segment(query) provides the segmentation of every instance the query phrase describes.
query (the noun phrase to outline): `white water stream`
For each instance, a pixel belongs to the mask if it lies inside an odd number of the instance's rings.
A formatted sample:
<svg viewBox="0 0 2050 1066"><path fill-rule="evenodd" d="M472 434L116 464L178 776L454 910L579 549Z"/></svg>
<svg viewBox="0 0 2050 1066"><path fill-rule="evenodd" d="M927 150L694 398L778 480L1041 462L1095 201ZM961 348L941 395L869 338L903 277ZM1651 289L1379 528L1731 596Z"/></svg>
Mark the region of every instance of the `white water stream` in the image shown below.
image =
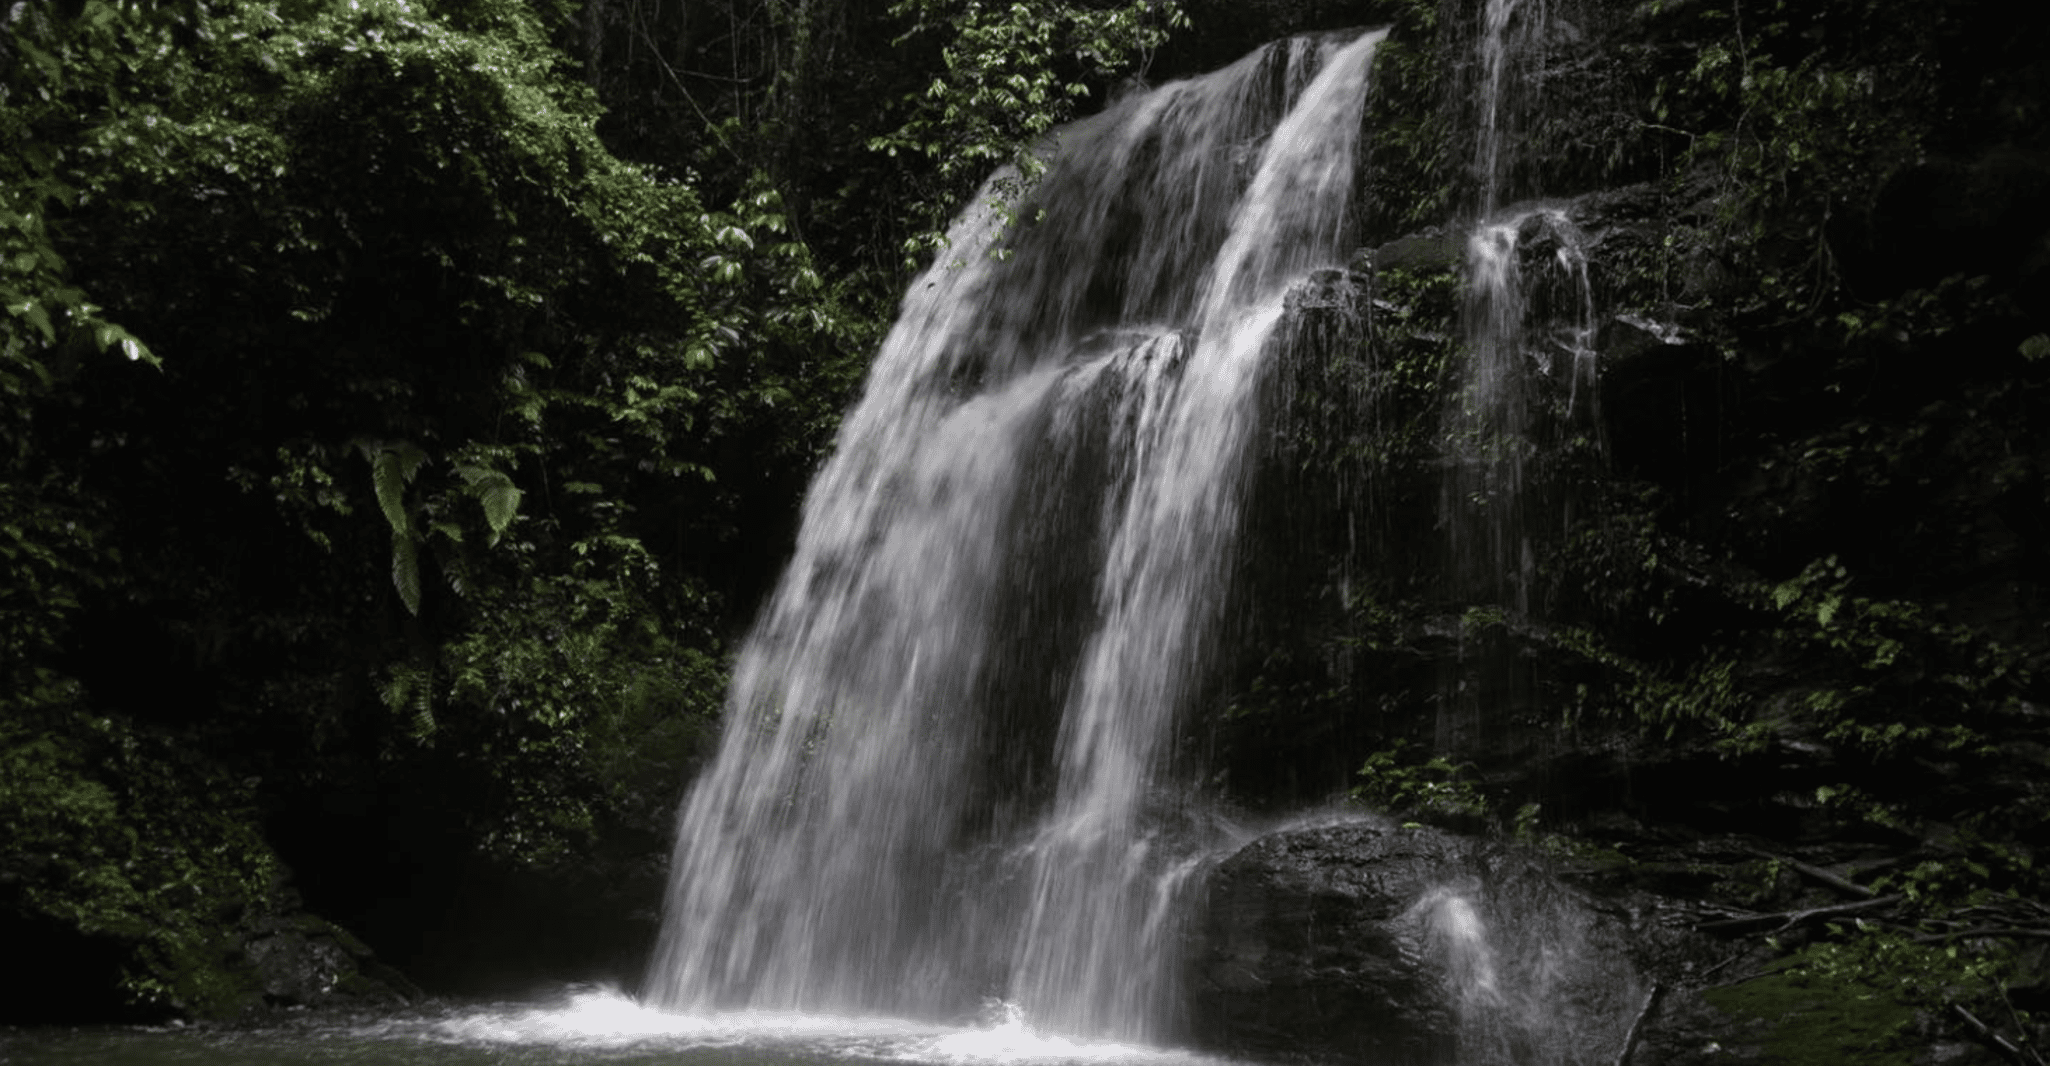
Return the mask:
<svg viewBox="0 0 2050 1066"><path fill-rule="evenodd" d="M1532 665L1515 644L1545 610L1538 600L1539 560L1548 543L1566 535L1574 510L1567 465L1594 449L1562 447L1576 436L1598 440L1594 301L1582 236L1564 210L1548 203L1505 203L1535 191L1519 169L1521 140L1534 113L1541 56L1554 29L1547 0L1484 0L1475 48L1476 147L1473 165L1479 191L1466 243L1464 308L1460 329L1465 355L1461 384L1446 406L1443 494L1440 511L1447 542L1443 586L1447 609L1461 616L1459 662L1448 665L1440 696L1436 743L1443 750L1477 751L1494 740L1499 722L1511 716L1535 717Z"/></svg>
<svg viewBox="0 0 2050 1066"><path fill-rule="evenodd" d="M1176 722L1201 680L1232 560L1270 338L1291 285L1347 253L1361 114L1377 35L1278 41L1220 72L1142 94L1062 132L1049 171L1009 232L985 206L1002 174L952 228L951 253L915 283L807 503L795 558L739 657L720 754L684 803L661 942L647 985L651 1005L703 1015L734 1009L958 1019L986 999L1006 1004L1040 1033L1152 1042L1172 1035L1177 897L1209 846L1173 769Z"/></svg>

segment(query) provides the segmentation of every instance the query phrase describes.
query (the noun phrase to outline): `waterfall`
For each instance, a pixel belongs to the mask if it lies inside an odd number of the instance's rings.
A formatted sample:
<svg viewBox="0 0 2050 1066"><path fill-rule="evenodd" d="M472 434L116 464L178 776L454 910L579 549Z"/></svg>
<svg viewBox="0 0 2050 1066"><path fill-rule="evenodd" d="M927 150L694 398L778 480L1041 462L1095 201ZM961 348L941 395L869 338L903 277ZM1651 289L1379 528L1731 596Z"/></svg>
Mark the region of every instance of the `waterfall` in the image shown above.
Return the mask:
<svg viewBox="0 0 2050 1066"><path fill-rule="evenodd" d="M1175 898L1203 852L1172 764L1176 722L1197 688L1227 585L1271 334L1293 283L1346 255L1363 101L1377 34L1279 41L1209 76L1168 84L1062 130L1016 227L987 205L1016 175L997 174L949 232L951 251L915 282L805 506L795 556L740 652L719 754L683 803L660 944L645 987L649 1002L675 1010L764 1009L954 1017L986 997L1007 1000L1033 1024L1072 1033L1151 1041L1165 1036L1173 995Z"/></svg>
<svg viewBox="0 0 2050 1066"><path fill-rule="evenodd" d="M1460 329L1467 355L1462 384L1449 400L1445 418L1446 462L1441 509L1446 535L1445 585L1448 602L1468 619L1500 623L1491 629L1460 624L1461 652L1441 691L1437 741L1441 748L1474 750L1486 742L1491 722L1527 705L1534 690L1515 646L1516 631L1530 627L1541 539L1563 535L1570 519L1561 443L1594 433L1598 367L1593 353L1594 303L1581 234L1562 209L1538 202L1501 206L1521 189L1517 146L1525 118L1534 108L1536 60L1550 30L1545 0L1484 0L1476 44L1474 176L1478 186L1476 216L1468 235L1465 262L1465 306Z"/></svg>
<svg viewBox="0 0 2050 1066"><path fill-rule="evenodd" d="M1446 588L1452 605L1492 615L1496 625L1472 633L1462 621L1459 661L1441 691L1437 741L1441 751L1485 752L1496 724L1519 714L1532 719L1532 664L1519 645L1543 607L1536 597L1541 541L1568 533L1574 514L1567 470L1583 450L1575 440L1599 440L1594 298L1583 236L1564 209L1543 202L1502 205L1517 189L1515 142L1529 108L1535 56L1548 28L1544 0L1485 0L1477 46L1477 213L1467 237L1462 335L1467 357L1461 385L1449 398L1445 416L1446 457L1442 513L1447 534ZM1641 993L1633 972L1612 970L1584 909L1567 904L1550 878L1511 878L1493 884L1472 877L1431 890L1414 904L1409 915L1426 931L1423 940L1444 975L1446 999L1455 1015L1460 1062L1563 1065L1604 1060L1624 1039L1625 1004Z"/></svg>
<svg viewBox="0 0 2050 1066"><path fill-rule="evenodd" d="M1533 206L1476 225L1467 242L1467 291L1463 325L1469 357L1463 390L1454 396L1449 418L1448 510L1452 560L1449 576L1459 599L1498 606L1513 618L1528 618L1535 575L1532 534L1562 524L1540 464L1555 456L1562 434L1593 429L1598 381L1594 347L1594 309L1583 238L1568 216L1557 208Z"/></svg>

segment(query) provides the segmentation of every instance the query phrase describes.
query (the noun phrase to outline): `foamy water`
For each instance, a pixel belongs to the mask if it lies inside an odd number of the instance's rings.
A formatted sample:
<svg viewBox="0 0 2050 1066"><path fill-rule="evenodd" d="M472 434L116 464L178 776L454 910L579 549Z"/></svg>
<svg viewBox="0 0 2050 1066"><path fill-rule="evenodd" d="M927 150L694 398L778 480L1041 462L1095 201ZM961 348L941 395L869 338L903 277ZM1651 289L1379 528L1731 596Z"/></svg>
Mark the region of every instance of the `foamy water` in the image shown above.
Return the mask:
<svg viewBox="0 0 2050 1066"><path fill-rule="evenodd" d="M958 1027L904 1019L758 1011L682 1014L652 1008L613 989L574 991L563 1003L485 1007L441 1018L381 1023L361 1030L366 1036L501 1047L556 1047L585 1051L638 1049L653 1053L709 1048L743 1048L797 1052L822 1062L873 1060L970 1066L1057 1066L1070 1063L1127 1064L1139 1066L1226 1066L1227 1060L1186 1051L1125 1043L1081 1040L1037 1031L1015 1006L994 1004L980 1024Z"/></svg>
<svg viewBox="0 0 2050 1066"><path fill-rule="evenodd" d="M222 1028L172 1026L0 1030L0 1061L12 1066L79 1066L118 1063L128 1066L314 1066L319 1063L370 1066L563 1066L595 1063L673 1066L827 1066L900 1063L969 1066L1230 1066L1230 1060L1183 1050L1077 1039L1037 1030L1014 1006L993 1003L976 1024L946 1025L905 1019L752 1011L692 1015L652 1009L615 989L579 988L542 1001L429 1008L369 1020L297 1015L266 1026Z"/></svg>

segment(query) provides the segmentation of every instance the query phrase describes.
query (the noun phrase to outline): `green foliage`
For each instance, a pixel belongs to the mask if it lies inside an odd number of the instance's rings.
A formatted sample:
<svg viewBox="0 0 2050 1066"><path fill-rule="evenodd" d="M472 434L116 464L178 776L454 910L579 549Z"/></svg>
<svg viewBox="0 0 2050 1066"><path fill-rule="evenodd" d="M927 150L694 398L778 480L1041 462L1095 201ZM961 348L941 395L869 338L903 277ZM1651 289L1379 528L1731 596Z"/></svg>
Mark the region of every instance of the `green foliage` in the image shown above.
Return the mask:
<svg viewBox="0 0 2050 1066"><path fill-rule="evenodd" d="M2034 677L2020 654L1966 627L1931 619L1918 603L1853 596L1851 572L1834 556L1813 562L1792 579L1775 584L1751 583L1732 590L1760 619L1742 643L1709 650L1676 669L1621 655L1593 630L1562 626L1553 642L1622 679L1612 704L1583 684L1575 712L1621 713L1671 738L1680 726L1704 727L1724 754L1737 755L1760 751L1786 736L1814 738L1865 759L1882 760L1917 752L1974 752L1986 743L1986 728L2029 689ZM1797 689L1764 689L1740 676L1740 662L1757 655L1801 664L1805 683Z"/></svg>
<svg viewBox="0 0 2050 1066"><path fill-rule="evenodd" d="M1622 717L1668 741L1683 729L1704 728L1722 741L1742 731L1752 702L1737 682L1737 662L1725 651L1714 651L1676 667L1639 659L1617 652L1598 632L1577 627L1560 627L1551 634L1553 645L1602 668L1608 674L1606 686L1579 684L1563 715L1570 725L1586 715Z"/></svg>
<svg viewBox="0 0 2050 1066"><path fill-rule="evenodd" d="M1982 906L2003 897L2016 898L2035 893L2040 881L2030 848L2015 841L2038 837L2050 818L2037 810L2032 823L2016 824L2008 812L1996 813L1994 803L1968 814L1955 826L1917 816L1909 797L1881 797L1851 783L1820 786L1814 794L1818 805L1857 820L1926 841L1925 848L1937 856L1883 874L1870 884L1875 892L1898 892L1911 908L1926 915Z"/></svg>
<svg viewBox="0 0 2050 1066"><path fill-rule="evenodd" d="M1660 78L1648 105L1653 124L1686 137L1681 175L1711 174L1714 185L1710 215L1668 236L1668 247L1687 249L1754 281L1720 296L1732 303L1725 310L1788 322L1815 314L1843 299L1825 228L1834 213L1870 204L1889 172L1916 159L1927 130L1936 70L1926 51L1904 45L1915 36L1906 29L1939 17L1931 7L1880 0L1843 0L1825 5L1836 19L1899 21L1897 32L1879 40L1840 39L1830 47L1814 48L1807 37L1819 12L1811 6L1782 0L1748 4L1735 1L1693 14L1720 37L1700 47L1689 70Z"/></svg>
<svg viewBox="0 0 2050 1066"><path fill-rule="evenodd" d="M659 823L718 708L724 633L733 628L805 474L826 448L871 338L819 272L776 187L749 171L711 200L694 172L623 162L599 139L597 98L551 41L564 16L510 0L137 6L88 0L12 12L0 92L0 163L0 566L0 671L5 709L87 707L264 779L222 811L296 802L334 781L415 797L461 788L463 802L421 810L473 830L482 850L515 866L556 864L594 833ZM85 812L115 834L153 823L117 796L111 807L25 800L0 817L0 838L40 810ZM87 878L66 882L84 909L127 914L121 887ZM37 796L93 795L59 784L86 761L33 762ZM165 957L212 950L182 932ZM128 661L107 669L91 653L112 646Z"/></svg>
<svg viewBox="0 0 2050 1066"><path fill-rule="evenodd" d="M109 568L117 559L104 544L106 529L97 510L79 496L76 485L48 474L38 478L10 464L0 467L0 571L8 575L0 588L0 665L0 713L37 687L28 671L58 650L84 596L107 581Z"/></svg>
<svg viewBox="0 0 2050 1066"><path fill-rule="evenodd" d="M0 164L0 312L0 398L17 410L33 389L47 387L77 364L83 351L118 352L131 361L157 365L157 357L134 335L105 317L83 290L70 282L68 267L52 241L48 219L78 202L80 190L57 179L51 159L27 139L27 123L11 92L0 98L0 136L29 149L8 155ZM25 38L17 43L38 71L49 72L59 61Z"/></svg>
<svg viewBox="0 0 2050 1066"><path fill-rule="evenodd" d="M1781 625L1772 634L1773 645L1781 653L1828 665L1840 684L1812 690L1782 705L1781 712L1818 730L1830 742L1879 758L1912 749L1950 753L1984 744L1983 721L2025 691L2032 677L2020 655L1962 626L1931 620L1917 603L1852 596L1850 572L1833 556L1813 562L1795 577L1759 593ZM1763 729L1756 725L1734 741L1739 746L1762 739Z"/></svg>
<svg viewBox="0 0 2050 1066"><path fill-rule="evenodd" d="M1458 143L1451 114L1443 105L1448 72L1439 49L1447 44L1440 31L1437 0L1405 0L1374 58L1373 88L1366 101L1365 129L1371 131L1371 162L1366 179L1371 200L1366 223L1372 233L1384 236L1408 233L1445 222L1452 212L1461 159L1453 158Z"/></svg>
<svg viewBox="0 0 2050 1066"><path fill-rule="evenodd" d="M1957 852L1942 859L1925 859L1900 872L1875 879L1873 885L1876 891L1899 891L1911 905L1928 911L1983 904L1996 895L1999 887L2010 893L2018 892L2017 886L2032 887L2034 860L2011 844L1981 840L1974 834L1968 834L1952 842Z"/></svg>
<svg viewBox="0 0 2050 1066"><path fill-rule="evenodd" d="M1359 444L1378 466L1391 471L1397 464L1414 460L1425 448L1437 446L1442 427L1439 400L1452 383L1458 351L1449 324L1457 320L1461 281L1454 269L1392 267L1374 270L1371 295L1373 310L1368 394L1372 396L1376 414Z"/></svg>
<svg viewBox="0 0 2050 1066"><path fill-rule="evenodd" d="M1665 623L1675 608L1677 587L1686 580L1674 572L1691 553L1687 544L1663 531L1659 518L1666 505L1662 493L1650 486L1613 480L1603 486L1588 514L1570 529L1555 550L1539 561L1547 602L1560 605L1561 611L1607 626L1656 626Z"/></svg>
<svg viewBox="0 0 2050 1066"><path fill-rule="evenodd" d="M1403 817L1432 818L1487 815L1490 809L1486 799L1471 778L1472 767L1453 763L1440 754L1418 763L1407 753L1408 745L1400 740L1388 748L1371 754L1356 774L1365 780L1348 794L1353 802Z"/></svg>
<svg viewBox="0 0 2050 1066"><path fill-rule="evenodd" d="M868 148L893 159L902 154L923 157L936 165L938 192L916 209L926 215L925 231L904 242L907 265L944 243L943 224L962 193L1002 163L1015 167L1015 179L1001 190L997 208L1006 211L1043 171L1042 142L1054 126L1074 116L1077 102L1090 94L1090 82L1101 84L1135 67L1141 70L1171 30L1187 26L1186 17L1175 0L1132 0L1121 5L1099 6L1067 0L1015 0L1009 4L982 0L898 0L889 11L912 25L898 44L914 39L937 38L945 70L919 93L900 102L907 116L898 128L870 139Z"/></svg>
<svg viewBox="0 0 2050 1066"><path fill-rule="evenodd" d="M473 597L473 623L442 647L429 670L410 665L393 669L386 700L410 721L410 743L387 756L476 784L468 812L468 834L486 854L512 865L565 867L586 853L609 820L666 828L671 802L689 763L713 734L725 685L726 674L701 630L706 600L660 602L659 568L639 541L610 536L582 544L568 573L497 584Z"/></svg>

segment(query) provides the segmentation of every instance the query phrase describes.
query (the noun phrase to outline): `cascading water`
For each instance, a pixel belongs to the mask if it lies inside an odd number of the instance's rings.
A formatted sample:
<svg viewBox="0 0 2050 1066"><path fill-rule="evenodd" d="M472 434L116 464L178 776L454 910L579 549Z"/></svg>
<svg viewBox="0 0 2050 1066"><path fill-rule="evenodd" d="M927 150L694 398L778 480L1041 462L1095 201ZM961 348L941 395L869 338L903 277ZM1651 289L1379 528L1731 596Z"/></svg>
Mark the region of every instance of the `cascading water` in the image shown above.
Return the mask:
<svg viewBox="0 0 2050 1066"><path fill-rule="evenodd" d="M1532 537L1558 534L1566 528L1568 505L1558 473L1562 441L1592 432L1598 368L1593 353L1593 299L1580 234L1563 211L1551 206L1500 206L1519 186L1517 141L1532 107L1533 62L1550 29L1545 0L1484 0L1476 49L1476 144L1477 216L1467 240L1465 309L1461 328L1468 354L1463 383L1446 413L1447 460L1442 509L1447 536L1446 597L1453 606L1506 625L1478 635L1462 624L1462 653L1440 696L1439 744L1449 748L1485 743L1490 721L1502 709L1526 705L1531 690L1507 632L1529 624L1538 553Z"/></svg>
<svg viewBox="0 0 2050 1066"><path fill-rule="evenodd" d="M1177 714L1193 694L1228 580L1265 353L1291 284L1345 255L1365 84L1380 35L1280 41L1213 75L1167 85L1062 131L1050 168L1012 231L981 206L966 212L949 235L959 262L937 264L915 283L806 505L796 555L738 659L721 751L683 805L662 937L645 994L671 1010L753 1008L949 1017L989 995L1010 1001L1039 1027L1127 1039L1159 1039L1172 996L1174 898L1202 848L1170 831L1181 803L1170 765Z"/></svg>
<svg viewBox="0 0 2050 1066"><path fill-rule="evenodd" d="M1515 148L1525 112L1532 80L1528 66L1536 44L1543 39L1549 16L1545 0L1483 0L1480 31L1476 38L1479 82L1472 96L1477 108L1475 174L1479 184L1478 213L1484 220L1495 213L1504 197L1512 194L1518 157Z"/></svg>
<svg viewBox="0 0 2050 1066"><path fill-rule="evenodd" d="M1583 238L1564 210L1544 204L1502 207L1516 185L1516 134L1532 101L1511 94L1531 82L1527 71L1547 28L1544 0L1485 0L1478 43L1477 144L1478 211L1466 245L1463 335L1468 355L1463 381L1447 408L1443 514L1447 537L1446 597L1471 620L1477 610L1495 625L1461 626L1461 653L1440 693L1438 739L1441 750L1485 752L1496 721L1532 708L1531 665L1516 643L1533 622L1539 538L1562 535L1572 522L1572 499L1563 471L1586 441L1599 440L1593 299ZM1426 894L1411 908L1447 985L1446 997L1456 1016L1460 1062L1556 1065L1592 1061L1622 1040L1620 1003L1638 990L1630 980L1603 982L1604 958L1587 940L1585 913L1563 904L1547 879L1517 885L1445 884Z"/></svg>
<svg viewBox="0 0 2050 1066"><path fill-rule="evenodd" d="M1497 605L1515 619L1529 616L1534 575L1532 533L1564 521L1537 466L1554 454L1564 434L1593 432L1598 382L1593 340L1594 312L1582 237L1567 215L1554 207L1527 208L1475 226L1467 245L1467 294L1464 327L1469 353L1465 383L1449 413L1448 509L1454 595L1468 602Z"/></svg>

